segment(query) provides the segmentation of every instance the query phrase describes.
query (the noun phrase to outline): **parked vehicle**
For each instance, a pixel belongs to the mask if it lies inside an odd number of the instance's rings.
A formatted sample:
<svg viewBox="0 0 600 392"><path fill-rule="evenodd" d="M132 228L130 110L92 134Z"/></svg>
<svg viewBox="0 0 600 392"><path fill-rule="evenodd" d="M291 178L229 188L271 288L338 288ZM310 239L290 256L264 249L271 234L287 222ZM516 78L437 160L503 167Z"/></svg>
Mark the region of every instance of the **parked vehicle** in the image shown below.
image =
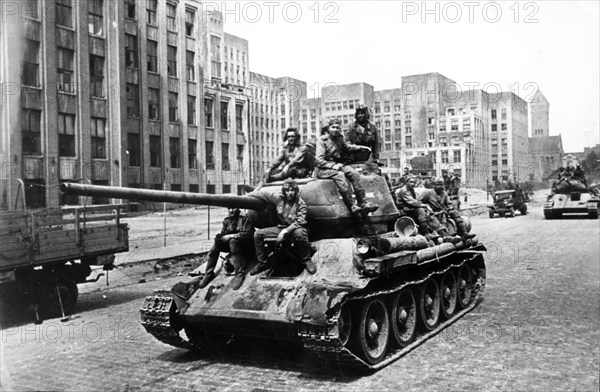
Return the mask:
<svg viewBox="0 0 600 392"><path fill-rule="evenodd" d="M590 219L598 219L598 210L600 206L600 197L597 192L593 187L587 187L583 181L576 179L569 179L553 184L552 191L543 205L543 210L545 219L554 219L562 217L565 214L587 214Z"/></svg>
<svg viewBox="0 0 600 392"><path fill-rule="evenodd" d="M85 207L81 206L46 209L0 212L0 296L5 314L17 313L23 311L32 304L43 317L51 317L72 313L78 297L77 283L85 283L92 270L91 266L102 265L104 270L112 269L116 253L128 251L128 225L120 222L122 205L98 205Z"/></svg>
<svg viewBox="0 0 600 392"><path fill-rule="evenodd" d="M513 218L518 210L522 216L527 214L527 202L529 202L529 198L523 191L514 189L512 190L506 190L496 191L493 196L494 204L489 206L489 217L493 219L496 214L502 217L508 216Z"/></svg>

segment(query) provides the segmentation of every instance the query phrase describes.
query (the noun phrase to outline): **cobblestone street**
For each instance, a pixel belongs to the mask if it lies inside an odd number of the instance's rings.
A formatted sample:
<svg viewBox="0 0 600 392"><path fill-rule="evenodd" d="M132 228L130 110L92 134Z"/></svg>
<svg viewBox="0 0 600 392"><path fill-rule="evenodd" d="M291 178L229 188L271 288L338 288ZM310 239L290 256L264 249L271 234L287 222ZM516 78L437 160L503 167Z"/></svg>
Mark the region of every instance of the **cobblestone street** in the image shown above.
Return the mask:
<svg viewBox="0 0 600 392"><path fill-rule="evenodd" d="M225 352L212 355L194 353L164 345L145 332L139 322L139 309L145 296L158 288L167 288L186 277L170 277L93 291L81 295L75 314L66 323L54 318L36 326L28 320L4 325L1 334L1 390L145 391L182 390L356 391L373 390L398 391L447 390L598 391L600 298L599 281L599 229L597 220L579 219L543 220L540 204L531 206L531 215L491 220L483 214L472 218L474 230L487 247L487 284L483 302L472 312L409 354L380 371L361 377L336 368L323 369L309 355L282 344L234 337L228 344Z"/></svg>

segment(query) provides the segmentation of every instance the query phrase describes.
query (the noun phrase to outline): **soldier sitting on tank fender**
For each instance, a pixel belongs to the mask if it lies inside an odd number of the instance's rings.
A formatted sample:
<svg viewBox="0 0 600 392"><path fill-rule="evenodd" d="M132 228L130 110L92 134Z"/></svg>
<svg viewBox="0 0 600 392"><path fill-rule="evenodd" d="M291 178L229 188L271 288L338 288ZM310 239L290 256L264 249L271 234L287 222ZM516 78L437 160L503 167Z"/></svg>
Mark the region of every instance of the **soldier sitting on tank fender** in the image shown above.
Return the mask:
<svg viewBox="0 0 600 392"><path fill-rule="evenodd" d="M398 204L398 208L417 223L419 231L419 233L429 239L436 237L433 233L426 210L425 204L418 200L414 188L416 184L416 178L413 176L409 176L406 181L406 184L399 189L396 194L396 199ZM439 225L439 222L433 221L433 225Z"/></svg>
<svg viewBox="0 0 600 392"><path fill-rule="evenodd" d="M254 242L257 258L257 264L250 272L251 275L255 275L270 268L265 251L263 242L266 237L277 237L277 242L280 244L288 237L293 240L298 249L301 260L305 265L307 271L311 274L316 273L316 265L311 259L312 255L312 251L308 237L307 220L306 222L307 209L306 204L299 196L299 188L296 182L292 179L288 178L284 182L280 196L276 196L266 192L257 191L252 195L274 206L276 211L279 224L273 227L269 227L257 230L254 235Z"/></svg>
<svg viewBox="0 0 600 392"><path fill-rule="evenodd" d="M241 253L245 250L252 249L252 240L254 232L254 227L250 218L241 214L239 208L230 208L228 217L223 220L223 226L221 232L216 235L213 245L208 253L207 264L204 276L199 285L199 288L204 288L216 277L214 272L220 252L230 252L230 259L234 267L234 272L235 276L232 285L234 290L239 289L243 283L245 276L245 270L244 259Z"/></svg>
<svg viewBox="0 0 600 392"><path fill-rule="evenodd" d="M475 236L466 232L465 223L460 214L455 210L453 205L450 201L447 193L444 188L444 181L438 177L432 181L433 185L433 190L429 189L422 193L419 197L419 201L430 207L440 227L435 227L439 235L441 235L445 242L454 242L448 233L447 228L442 225L440 221L442 213L446 213L456 224L458 236L464 241Z"/></svg>
<svg viewBox="0 0 600 392"><path fill-rule="evenodd" d="M326 133L319 137L317 147L317 168L318 166L317 178L324 179L333 179L345 204L354 215L376 211L378 207L373 205L366 201L366 195L365 191L360 183L360 174L351 166L345 164L349 153L353 151L370 151L370 147L359 146L346 142L342 134L339 120L334 119L329 122ZM346 181L347 177L352 184L356 198L356 202L353 200L351 190Z"/></svg>

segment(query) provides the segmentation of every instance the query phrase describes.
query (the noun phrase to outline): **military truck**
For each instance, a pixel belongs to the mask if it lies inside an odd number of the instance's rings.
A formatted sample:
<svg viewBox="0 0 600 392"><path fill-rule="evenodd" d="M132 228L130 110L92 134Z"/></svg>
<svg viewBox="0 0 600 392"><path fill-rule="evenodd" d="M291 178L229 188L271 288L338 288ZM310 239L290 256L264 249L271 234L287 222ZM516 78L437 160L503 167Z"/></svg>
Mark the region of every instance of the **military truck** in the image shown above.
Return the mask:
<svg viewBox="0 0 600 392"><path fill-rule="evenodd" d="M307 204L307 219L317 272L313 275L305 270L292 243L277 249L275 239L264 239L272 268L258 275L248 275L239 290L232 289L232 278L224 266L216 271L217 277L200 290L198 278L178 283L169 290L159 290L146 298L140 310L143 327L156 338L167 344L191 350L211 351L230 340L231 335L263 337L298 342L322 360L335 366L372 370L381 368L404 355L473 309L482 297L485 284L484 246L475 238L454 243L430 244L424 236L406 234L415 230L395 230L400 216L385 180L367 165L354 165L361 173L360 180L369 202L379 206L378 210L362 217L352 215L341 199L334 180L308 178L299 180L300 196ZM263 185L252 193L241 196L147 190L62 183L61 190L67 193L92 196L207 205L248 209L257 228L274 226L273 207L263 201L265 195L279 195L282 191L282 181Z"/></svg>
<svg viewBox="0 0 600 392"><path fill-rule="evenodd" d="M94 205L0 212L0 296L2 303L2 310L5 315L16 315L33 304L37 314L43 317L51 317L68 314L74 310L78 297L77 284L87 282L93 266L102 266L105 271L112 269L115 253L129 251L128 225L120 222L122 205Z"/></svg>
<svg viewBox="0 0 600 392"><path fill-rule="evenodd" d="M511 217L515 217L515 211L519 211L521 215L527 215L527 203L529 199L523 191L519 189L513 189L511 190L502 190L494 192L493 198L494 204L489 206L489 217L493 219L496 214L502 217L506 216Z"/></svg>

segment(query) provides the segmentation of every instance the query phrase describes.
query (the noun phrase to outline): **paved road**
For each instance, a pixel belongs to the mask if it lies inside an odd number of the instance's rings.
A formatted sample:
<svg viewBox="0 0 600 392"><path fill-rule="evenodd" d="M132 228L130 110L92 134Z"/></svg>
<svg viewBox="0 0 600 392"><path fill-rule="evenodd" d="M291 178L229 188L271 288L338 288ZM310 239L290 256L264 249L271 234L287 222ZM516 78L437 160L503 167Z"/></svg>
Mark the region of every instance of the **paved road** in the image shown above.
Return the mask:
<svg viewBox="0 0 600 392"><path fill-rule="evenodd" d="M1 332L0 373L2 390L104 390L135 391L139 390L292 391L436 390L597 391L600 353L599 225L597 220L578 219L544 221L538 204L529 216L491 220L485 216L472 217L474 230L489 249L487 258L488 276L484 303L448 329L413 352L377 373L361 377L336 369L323 369L313 364L311 357L278 345L256 340L232 339L224 356L209 357L166 346L145 333L137 321L143 297L155 288L168 287L181 278L173 277L82 294L76 316L63 324L57 319L45 321L42 325L26 324L4 326Z"/></svg>

